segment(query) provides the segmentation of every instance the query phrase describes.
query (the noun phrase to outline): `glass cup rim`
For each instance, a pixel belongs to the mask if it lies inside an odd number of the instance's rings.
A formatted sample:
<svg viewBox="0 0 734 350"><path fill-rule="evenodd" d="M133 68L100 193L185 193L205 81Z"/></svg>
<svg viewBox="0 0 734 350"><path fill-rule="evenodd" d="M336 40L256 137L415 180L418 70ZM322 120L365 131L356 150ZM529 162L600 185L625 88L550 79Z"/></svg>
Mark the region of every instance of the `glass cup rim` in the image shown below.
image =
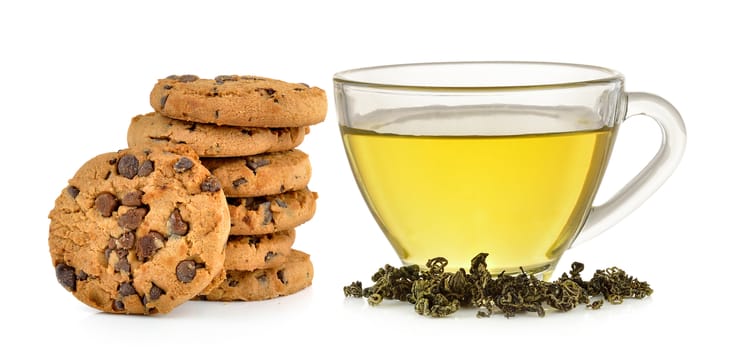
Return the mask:
<svg viewBox="0 0 734 350"><path fill-rule="evenodd" d="M335 73L332 80L337 83L367 87L389 89L428 90L484 90L565 88L590 85L623 83L625 77L618 71L600 66L583 64L545 61L447 61L445 62L422 62L371 66L346 70ZM450 81L442 81L429 74L415 80L399 77L407 72L418 72L422 71L437 75L451 73ZM496 69L494 73L514 75L512 77L498 78L490 78L475 74L483 71L488 73ZM543 72L555 72L556 77L540 77ZM522 73L533 77L525 80L519 78ZM464 82L462 73L466 74L469 79Z"/></svg>

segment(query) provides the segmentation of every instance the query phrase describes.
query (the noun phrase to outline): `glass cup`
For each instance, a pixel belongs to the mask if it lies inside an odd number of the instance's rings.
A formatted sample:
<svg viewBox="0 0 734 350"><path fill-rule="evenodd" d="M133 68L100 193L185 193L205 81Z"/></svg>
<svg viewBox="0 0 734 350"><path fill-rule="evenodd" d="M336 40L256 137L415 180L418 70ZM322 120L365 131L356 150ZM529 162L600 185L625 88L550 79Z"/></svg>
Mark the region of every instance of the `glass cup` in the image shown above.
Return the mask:
<svg viewBox="0 0 734 350"><path fill-rule="evenodd" d="M520 269L549 279L561 255L571 246L601 233L635 209L655 191L672 173L682 157L686 140L684 123L673 106L661 98L647 93L625 92L623 75L610 69L585 65L537 62L448 62L381 66L344 71L334 75L335 99L341 133L353 174L367 206L403 263L424 265L428 259L440 256L449 259L448 269L468 267L470 260L480 252L486 252L488 268L493 272L519 273ZM610 157L619 127L625 120L636 115L645 115L657 121L663 135L659 151L641 172L606 202L595 206L593 202Z"/></svg>

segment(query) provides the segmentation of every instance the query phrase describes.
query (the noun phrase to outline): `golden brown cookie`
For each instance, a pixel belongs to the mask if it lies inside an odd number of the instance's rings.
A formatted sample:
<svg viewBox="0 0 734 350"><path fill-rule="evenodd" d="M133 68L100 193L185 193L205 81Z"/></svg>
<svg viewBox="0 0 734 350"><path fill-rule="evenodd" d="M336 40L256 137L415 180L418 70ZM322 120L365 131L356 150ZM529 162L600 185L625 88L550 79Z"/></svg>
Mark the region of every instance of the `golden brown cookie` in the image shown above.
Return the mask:
<svg viewBox="0 0 734 350"><path fill-rule="evenodd" d="M157 111L166 116L177 119L197 122L249 127L292 127L312 125L323 121L326 115L327 103L326 94L322 89L304 84L296 84L268 78L253 76L223 75L212 79L201 79L194 75L180 75L160 79L151 91L150 104Z"/></svg>
<svg viewBox="0 0 734 350"><path fill-rule="evenodd" d="M273 267L284 264L295 240L295 230L291 229L270 234L245 236L241 235L230 235L227 243L224 269L228 270L236 270L249 271Z"/></svg>
<svg viewBox="0 0 734 350"><path fill-rule="evenodd" d="M163 145L187 144L201 157L229 157L253 155L262 153L283 151L292 149L301 144L305 136L309 131L309 127L265 128L256 128L221 126L209 124L183 121L166 117L156 112L135 116L129 125L127 137L129 147Z"/></svg>
<svg viewBox="0 0 734 350"><path fill-rule="evenodd" d="M229 301L249 301L264 300L293 294L311 285L314 272L312 263L308 254L297 250L292 250L285 264L274 268L264 269L253 271L238 271L232 270L226 272L226 279L215 288L210 289L208 293L198 298L204 300Z"/></svg>
<svg viewBox="0 0 734 350"><path fill-rule="evenodd" d="M226 201L218 180L199 162L196 154L188 147L181 146L174 148L127 149L112 153L102 154L86 162L69 181L69 185L61 192L49 214L50 222L48 243L58 282L81 301L94 308L111 313L144 314L165 313L199 293L221 272L225 260L224 252L230 225L230 220Z"/></svg>
<svg viewBox="0 0 734 350"><path fill-rule="evenodd" d="M223 158L202 158L202 162L211 172L215 176L220 179L226 197L252 197L276 194L306 188L311 176L312 169L308 155L300 150L290 150L282 152L270 153L243 157Z"/></svg>
<svg viewBox="0 0 734 350"><path fill-rule="evenodd" d="M215 289L222 283L226 280L227 275L226 273L226 269L223 268L220 272L220 273L215 276L214 277L209 285L204 288L199 294L201 295L204 294L208 294Z"/></svg>
<svg viewBox="0 0 734 350"><path fill-rule="evenodd" d="M244 198L227 198L230 210L231 224L230 235L259 235L292 229L304 223L312 218L316 209L317 193L306 189L287 192L281 194L258 197Z"/></svg>

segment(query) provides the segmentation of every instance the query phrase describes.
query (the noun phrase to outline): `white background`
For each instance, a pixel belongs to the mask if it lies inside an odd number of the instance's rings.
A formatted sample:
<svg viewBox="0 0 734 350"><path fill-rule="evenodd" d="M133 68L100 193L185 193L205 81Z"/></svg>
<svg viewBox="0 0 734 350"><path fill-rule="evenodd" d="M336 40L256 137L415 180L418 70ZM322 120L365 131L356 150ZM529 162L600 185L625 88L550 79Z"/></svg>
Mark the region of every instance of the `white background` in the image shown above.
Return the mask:
<svg viewBox="0 0 734 350"><path fill-rule="evenodd" d="M731 308L732 178L732 61L732 10L712 2L578 1L366 1L259 1L153 2L4 1L0 7L0 90L2 170L0 294L0 346L47 344L55 348L213 348L221 345L256 349L335 345L345 348L381 348L394 341L402 347L492 347L607 348L678 345L708 347L727 347ZM674 176L639 209L597 239L567 251L556 274L578 259L587 265L587 279L593 270L616 265L650 283L656 292L650 299L628 301L593 311L580 308L568 313L477 319L471 309L441 320L421 317L407 304L390 304L372 308L363 300L343 298L342 287L357 279L368 283L372 273L385 263L399 263L371 217L353 181L340 140L333 103L332 75L339 70L383 64L459 60L526 60L559 61L607 66L625 73L628 91L646 91L662 95L677 107L686 121L689 137L686 153ZM57 284L47 248L48 213L67 181L86 160L98 154L126 147L126 132L130 117L151 111L147 95L158 77L188 73L210 78L220 74L254 74L318 86L327 91L330 107L326 121L314 127L301 148L310 154L314 171L310 187L320 194L316 218L299 228L295 247L311 254L316 269L312 287L296 295L264 302L241 303L189 302L167 314L148 317L101 314L81 303ZM600 196L610 195L645 164L661 140L655 125L642 117L625 123Z"/></svg>

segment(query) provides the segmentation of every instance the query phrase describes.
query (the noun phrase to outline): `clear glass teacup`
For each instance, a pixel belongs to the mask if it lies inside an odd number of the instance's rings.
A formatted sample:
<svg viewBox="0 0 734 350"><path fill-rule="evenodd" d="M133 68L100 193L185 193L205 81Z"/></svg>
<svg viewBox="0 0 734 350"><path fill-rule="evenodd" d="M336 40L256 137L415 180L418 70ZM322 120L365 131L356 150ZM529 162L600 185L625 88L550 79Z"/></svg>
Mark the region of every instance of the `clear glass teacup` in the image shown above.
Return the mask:
<svg viewBox="0 0 734 350"><path fill-rule="evenodd" d="M449 269L468 266L471 259L480 252L486 252L488 268L493 272L517 273L522 270L549 278L562 254L572 245L598 235L639 206L671 175L683 154L686 139L684 122L673 106L661 98L647 93L625 92L623 75L610 69L585 65L537 62L448 62L395 65L355 69L334 74L336 104L342 138L356 182L371 212L403 263L424 265L428 259L441 256L449 260ZM592 205L614 145L619 126L630 116L647 115L659 124L664 137L659 151L642 171L605 203Z"/></svg>

